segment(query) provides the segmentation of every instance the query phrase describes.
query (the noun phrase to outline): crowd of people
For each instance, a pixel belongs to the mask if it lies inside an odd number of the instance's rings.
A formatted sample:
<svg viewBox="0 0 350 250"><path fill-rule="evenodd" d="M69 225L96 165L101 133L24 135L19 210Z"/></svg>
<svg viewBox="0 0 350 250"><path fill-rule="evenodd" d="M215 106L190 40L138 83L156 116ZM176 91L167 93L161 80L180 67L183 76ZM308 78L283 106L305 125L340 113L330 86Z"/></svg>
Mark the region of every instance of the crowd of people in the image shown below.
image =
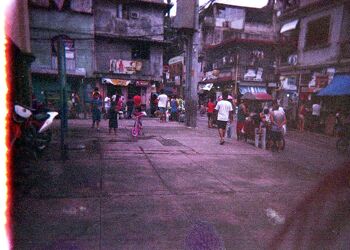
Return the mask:
<svg viewBox="0 0 350 250"><path fill-rule="evenodd" d="M247 101L238 99L236 102L229 96L227 92L224 92L221 97L218 98L217 103L211 96L206 105L206 110L208 118L208 128L217 127L219 132L220 142L221 146L225 141L225 133L231 138L232 130L231 132L233 117L236 116L236 129L237 141L243 138L247 138L248 133L252 133L252 138L254 139L256 148L261 144L262 149L266 149L266 146L275 150L279 151L283 149L283 136L285 133L287 120L283 108L279 107L278 103L274 102L269 106L265 103L249 103ZM250 132L249 127L254 129Z"/></svg>
<svg viewBox="0 0 350 250"><path fill-rule="evenodd" d="M109 121L109 131L110 133L113 129L115 134L118 127L118 120L122 117L126 119L130 119L137 113L141 112L143 108L142 105L142 99L140 95L136 94L127 100L122 96L117 93L111 96L107 95L104 100L98 88L96 87L92 93L90 107L92 120L92 124L91 128L99 130L101 118L108 119ZM175 121L179 121L182 113L183 114L185 107L185 102L180 96L172 95L168 97L161 89L159 94L152 94L150 101L150 116L159 118L160 122Z"/></svg>

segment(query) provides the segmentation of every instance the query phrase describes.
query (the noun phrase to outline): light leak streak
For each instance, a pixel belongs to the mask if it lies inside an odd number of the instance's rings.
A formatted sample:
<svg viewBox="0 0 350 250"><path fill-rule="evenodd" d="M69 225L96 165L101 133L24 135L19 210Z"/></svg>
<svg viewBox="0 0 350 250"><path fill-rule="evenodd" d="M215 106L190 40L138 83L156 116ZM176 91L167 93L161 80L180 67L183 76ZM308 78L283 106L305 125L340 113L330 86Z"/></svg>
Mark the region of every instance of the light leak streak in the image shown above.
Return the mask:
<svg viewBox="0 0 350 250"><path fill-rule="evenodd" d="M9 170L9 158L7 134L8 124L7 120L8 108L8 82L6 64L7 57L6 54L6 42L5 28L6 10L11 0L3 0L0 4L0 243L1 249L10 249L10 242L9 221L10 221L8 208L9 200L9 188L8 184Z"/></svg>

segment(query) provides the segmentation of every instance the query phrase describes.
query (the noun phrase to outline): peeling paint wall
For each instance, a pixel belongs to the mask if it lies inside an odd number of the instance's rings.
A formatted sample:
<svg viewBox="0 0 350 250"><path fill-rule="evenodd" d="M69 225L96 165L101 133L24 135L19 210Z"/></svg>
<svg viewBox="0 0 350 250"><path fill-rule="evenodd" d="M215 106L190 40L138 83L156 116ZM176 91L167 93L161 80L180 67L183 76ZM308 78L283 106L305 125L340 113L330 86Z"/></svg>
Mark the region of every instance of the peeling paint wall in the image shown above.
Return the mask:
<svg viewBox="0 0 350 250"><path fill-rule="evenodd" d="M96 1L94 12L95 16L95 28L97 33L103 33L110 34L118 36L122 36L145 37L151 39L159 40L163 40L163 35L164 29L163 25L164 19L163 11L156 8L152 8L148 6L143 7L139 6L129 5L128 10L130 15L134 12L134 17L129 17L128 19L118 18L118 5L115 3L103 1Z"/></svg>
<svg viewBox="0 0 350 250"><path fill-rule="evenodd" d="M52 68L51 55L52 57L51 48L51 39L58 35L65 35L74 40L75 54L75 68L85 68L88 77L93 75L93 56L94 58L93 49L94 42L93 39L93 34L94 30L93 25L93 16L86 14L81 14L76 12L64 11L58 11L40 8L31 8L29 13L30 23L31 42L32 52L36 58L32 66L43 68Z"/></svg>
<svg viewBox="0 0 350 250"><path fill-rule="evenodd" d="M150 40L163 41L164 23L164 15L162 10L156 7L145 5L128 5L129 18L120 18L120 12L118 15L118 4L101 0L95 2L94 8L95 30L98 37L96 40L96 71L102 73L109 73L110 59L135 60L142 61L142 70L133 76L142 78L146 76L158 81L162 80L163 54L163 48L155 43L149 42ZM149 59L132 59L131 53L133 44L142 43L146 43L150 44L150 52ZM137 13L133 19L131 13Z"/></svg>
<svg viewBox="0 0 350 250"><path fill-rule="evenodd" d="M337 7L324 11L315 13L306 17L301 19L300 28L299 42L298 49L299 49L298 56L300 65L306 66L307 65L316 65L329 62L333 62L337 59L339 51L339 45L338 41L340 40L342 21L343 6L337 6ZM307 31L307 24L311 21L316 20L320 18L326 16L330 16L331 18L330 22L329 41L329 46L323 48L306 50L305 47Z"/></svg>

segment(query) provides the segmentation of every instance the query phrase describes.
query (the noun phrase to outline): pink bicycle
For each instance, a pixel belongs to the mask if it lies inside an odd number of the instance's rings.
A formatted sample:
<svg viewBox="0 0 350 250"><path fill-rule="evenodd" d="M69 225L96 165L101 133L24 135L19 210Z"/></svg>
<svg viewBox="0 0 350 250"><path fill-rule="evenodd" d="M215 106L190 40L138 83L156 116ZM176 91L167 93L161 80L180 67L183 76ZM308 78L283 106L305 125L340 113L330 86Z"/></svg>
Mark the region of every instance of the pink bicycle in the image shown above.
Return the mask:
<svg viewBox="0 0 350 250"><path fill-rule="evenodd" d="M136 137L140 135L143 135L143 131L142 130L143 126L142 125L141 118L144 116L146 116L146 114L143 110L143 112L136 113L134 114L134 118L135 120L134 125L131 131L132 136Z"/></svg>

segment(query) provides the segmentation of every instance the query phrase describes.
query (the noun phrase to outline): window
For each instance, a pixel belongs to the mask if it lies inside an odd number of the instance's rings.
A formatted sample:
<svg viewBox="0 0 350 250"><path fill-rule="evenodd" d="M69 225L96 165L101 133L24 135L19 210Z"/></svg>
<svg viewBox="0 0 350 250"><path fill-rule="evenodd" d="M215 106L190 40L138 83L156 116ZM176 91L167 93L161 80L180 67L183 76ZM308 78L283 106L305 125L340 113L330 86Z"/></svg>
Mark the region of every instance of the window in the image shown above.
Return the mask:
<svg viewBox="0 0 350 250"><path fill-rule="evenodd" d="M139 44L137 44L132 47L132 59L141 59L148 60L150 56L150 49L149 45L141 43Z"/></svg>
<svg viewBox="0 0 350 250"><path fill-rule="evenodd" d="M117 6L117 18L125 19L129 19L129 7L127 5L119 3Z"/></svg>
<svg viewBox="0 0 350 250"><path fill-rule="evenodd" d="M329 38L330 22L330 16L326 16L328 17L323 17L319 19L309 22L307 25L306 41L305 46L306 49L321 47L326 46L328 43Z"/></svg>
<svg viewBox="0 0 350 250"><path fill-rule="evenodd" d="M74 40L68 37L69 36L65 36L64 35L63 40L65 46L65 50L66 66L67 70L75 70L75 56L76 58L75 51L75 47ZM52 66L53 69L57 69L57 65L58 49L58 41L59 37L57 35L56 37L52 38L51 42Z"/></svg>

